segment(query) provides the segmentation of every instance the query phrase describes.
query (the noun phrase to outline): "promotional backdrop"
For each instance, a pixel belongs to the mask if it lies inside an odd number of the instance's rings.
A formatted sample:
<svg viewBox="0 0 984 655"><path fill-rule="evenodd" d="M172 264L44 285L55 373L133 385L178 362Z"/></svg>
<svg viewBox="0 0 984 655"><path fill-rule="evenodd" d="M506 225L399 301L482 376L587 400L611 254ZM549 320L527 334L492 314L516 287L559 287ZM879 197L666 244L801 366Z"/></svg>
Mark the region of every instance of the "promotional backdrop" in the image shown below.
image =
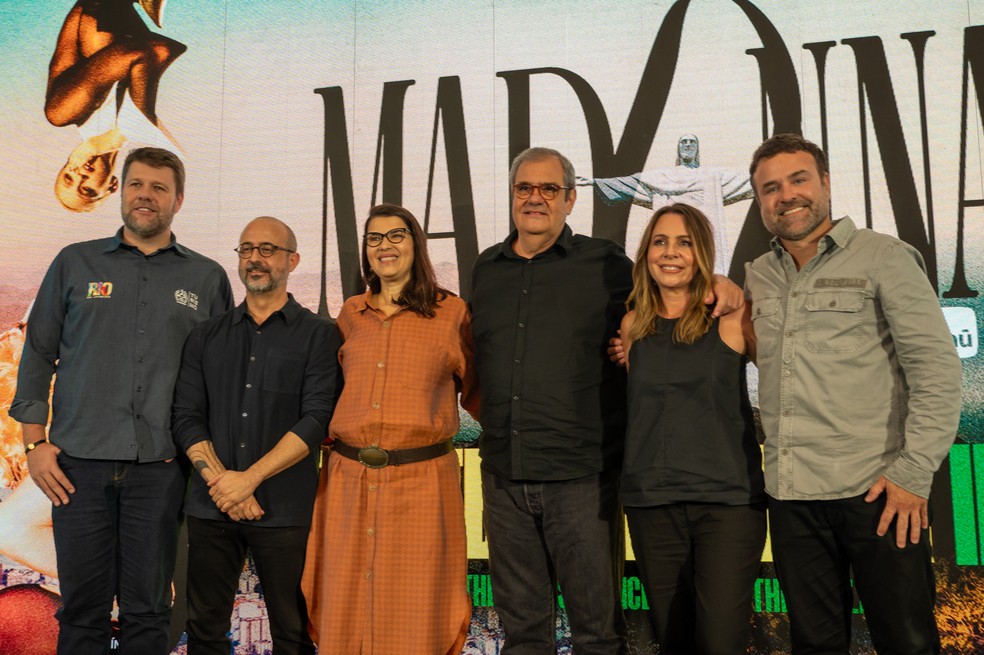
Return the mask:
<svg viewBox="0 0 984 655"><path fill-rule="evenodd" d="M568 222L576 232L615 239L633 256L651 209L671 199L698 205L712 218L720 246L719 269L741 284L744 263L767 249L767 237L748 187L747 166L754 148L773 132L798 131L825 147L830 159L833 213L909 241L924 255L964 366L964 404L957 440L935 483L933 537L939 581L938 616L947 654L984 651L979 609L984 602L981 534L984 505L984 366L978 347L984 278L984 182L981 101L984 97L984 1L713 0L489 1L193 0L0 1L0 173L7 191L0 195L0 454L0 653L50 653L58 588L47 501L28 478L18 426L5 413L12 398L26 314L50 260L67 243L108 236L120 226L117 153L147 143L179 151L189 171L184 203L172 226L180 241L225 265L240 299L234 248L245 222L258 215L277 215L297 232L302 262L290 280L298 301L325 314L335 315L346 297L361 291L358 251L362 220L371 205L384 201L406 205L424 223L440 282L468 298L470 268L479 251L505 238L510 229L508 167L512 156L530 144L558 148L572 160L580 177L577 204ZM502 636L494 612L482 528L475 423L467 418L459 438L469 535L469 589L476 607L466 653L498 654ZM755 590L755 641L748 653L788 653L788 625L768 546ZM247 567L232 621L237 654L270 652L261 590ZM653 652L641 585L630 559L622 594L636 652ZM698 142L699 168L677 165L683 136ZM872 653L859 604L853 653ZM571 650L562 613L557 630L563 653Z"/></svg>

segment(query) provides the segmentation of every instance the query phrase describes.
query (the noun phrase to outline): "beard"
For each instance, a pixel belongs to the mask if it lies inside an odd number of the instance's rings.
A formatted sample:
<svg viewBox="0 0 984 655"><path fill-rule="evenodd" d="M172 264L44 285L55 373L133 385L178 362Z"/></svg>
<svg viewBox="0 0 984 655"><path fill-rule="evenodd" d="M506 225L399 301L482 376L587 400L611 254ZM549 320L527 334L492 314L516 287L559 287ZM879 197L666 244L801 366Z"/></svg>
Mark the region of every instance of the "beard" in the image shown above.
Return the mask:
<svg viewBox="0 0 984 655"><path fill-rule="evenodd" d="M798 241L803 239L813 232L829 215L829 202L812 202L805 205L793 205L805 207L804 212L798 213L796 223L787 222L779 215L774 216L770 226L770 231L777 236L788 241ZM779 210L779 212L788 210L794 207L787 207Z"/></svg>
<svg viewBox="0 0 984 655"><path fill-rule="evenodd" d="M247 290L252 293L266 293L274 290L280 287L281 280L274 276L271 272L269 268L260 262L251 262L240 276ZM259 271L267 274L266 279L255 280L251 278L249 274L255 271Z"/></svg>
<svg viewBox="0 0 984 655"><path fill-rule="evenodd" d="M145 222L139 222L133 217L132 212L124 212L123 217L124 225L133 233L143 238L151 238L159 235L166 231L171 225L173 215L158 211L157 215L150 220Z"/></svg>

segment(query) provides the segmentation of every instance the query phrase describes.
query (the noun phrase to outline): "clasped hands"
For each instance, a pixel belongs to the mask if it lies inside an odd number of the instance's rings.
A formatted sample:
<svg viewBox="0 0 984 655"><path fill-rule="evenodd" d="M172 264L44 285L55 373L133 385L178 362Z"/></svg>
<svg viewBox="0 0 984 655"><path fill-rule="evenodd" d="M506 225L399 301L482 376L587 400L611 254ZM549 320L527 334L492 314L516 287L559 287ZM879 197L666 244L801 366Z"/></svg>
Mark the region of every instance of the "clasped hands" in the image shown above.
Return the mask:
<svg viewBox="0 0 984 655"><path fill-rule="evenodd" d="M228 515L234 521L259 519L265 513L254 497L255 490L261 481L256 479L248 470L243 472L227 470L216 475L208 481L209 493L217 508Z"/></svg>

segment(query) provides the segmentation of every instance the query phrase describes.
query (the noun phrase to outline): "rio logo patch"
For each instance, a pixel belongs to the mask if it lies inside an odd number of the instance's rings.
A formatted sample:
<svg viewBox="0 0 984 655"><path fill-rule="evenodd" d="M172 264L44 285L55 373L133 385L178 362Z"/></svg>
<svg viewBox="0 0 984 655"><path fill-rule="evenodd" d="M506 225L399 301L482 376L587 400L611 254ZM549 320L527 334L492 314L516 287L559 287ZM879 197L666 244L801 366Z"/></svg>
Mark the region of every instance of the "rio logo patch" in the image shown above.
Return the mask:
<svg viewBox="0 0 984 655"><path fill-rule="evenodd" d="M88 299L95 298L110 298L113 290L113 282L88 282L87 297Z"/></svg>

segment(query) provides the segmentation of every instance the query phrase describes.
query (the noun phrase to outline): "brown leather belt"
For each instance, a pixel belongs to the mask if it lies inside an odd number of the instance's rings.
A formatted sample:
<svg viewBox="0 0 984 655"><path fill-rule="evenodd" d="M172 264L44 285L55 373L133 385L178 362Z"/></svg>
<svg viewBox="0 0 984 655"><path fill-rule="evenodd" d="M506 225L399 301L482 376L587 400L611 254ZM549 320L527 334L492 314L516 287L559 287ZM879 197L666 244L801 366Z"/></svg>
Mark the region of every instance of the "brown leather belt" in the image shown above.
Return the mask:
<svg viewBox="0 0 984 655"><path fill-rule="evenodd" d="M374 446L362 448L357 448L335 439L330 449L344 457L357 461L367 467L377 469L389 466L396 466L429 460L445 455L453 449L452 439L428 446L409 449L387 450Z"/></svg>

